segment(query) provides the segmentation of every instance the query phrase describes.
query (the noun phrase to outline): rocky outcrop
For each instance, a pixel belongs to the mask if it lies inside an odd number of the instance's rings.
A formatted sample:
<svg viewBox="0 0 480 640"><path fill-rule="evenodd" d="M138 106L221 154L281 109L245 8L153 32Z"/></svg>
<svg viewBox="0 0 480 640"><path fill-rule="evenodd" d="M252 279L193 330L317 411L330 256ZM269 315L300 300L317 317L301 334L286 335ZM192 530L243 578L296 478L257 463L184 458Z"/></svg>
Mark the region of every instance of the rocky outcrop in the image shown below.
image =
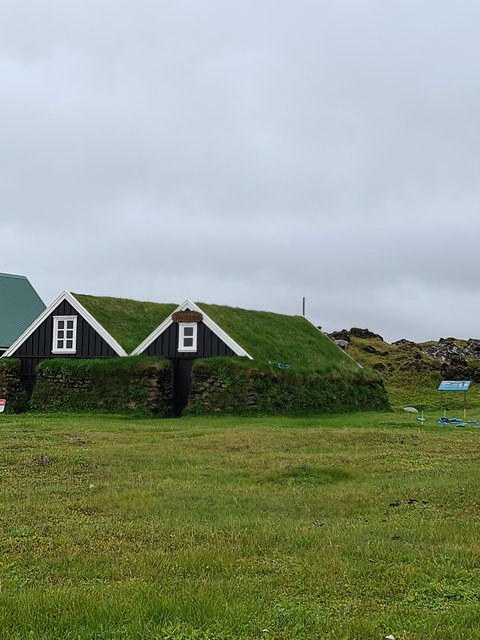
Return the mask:
<svg viewBox="0 0 480 640"><path fill-rule="evenodd" d="M343 346L339 343L344 343L348 346L350 342L350 332L345 329L344 329L340 331L331 332L333 333L328 334L330 338L340 346Z"/></svg>
<svg viewBox="0 0 480 640"><path fill-rule="evenodd" d="M363 329L354 327L352 327L350 331L350 335L358 338L369 339L378 339L384 341L382 336L378 334L374 333L367 329Z"/></svg>
<svg viewBox="0 0 480 640"><path fill-rule="evenodd" d="M480 340L474 339L469 339L466 345L459 344L454 338L442 338L436 343L423 347L423 351L432 357L439 361L441 374L444 379L470 379L480 383L480 371L479 367L480 363L475 363L474 360L480 360Z"/></svg>
<svg viewBox="0 0 480 640"><path fill-rule="evenodd" d="M351 328L353 329L334 332L328 335L342 348L347 351L352 347L352 338L360 338L355 343L357 354L359 349L367 354L379 356L379 361L372 364L371 359L365 362L381 373L394 370L409 371L435 370L440 373L443 379L471 379L480 384L480 339L470 338L466 343L457 340L452 337L442 338L437 342L431 342L427 344L419 344L407 339L401 339L394 342L390 345L383 340L382 336L367 329ZM379 348L378 340L385 344L385 348ZM372 339L377 341L372 344Z"/></svg>
<svg viewBox="0 0 480 640"><path fill-rule="evenodd" d="M344 350L348 348L352 336L357 338L366 339L377 339L383 341L383 337L378 334L376 334L367 329L353 327L349 330L345 329L328 334L331 339L339 346Z"/></svg>
<svg viewBox="0 0 480 640"><path fill-rule="evenodd" d="M423 348L423 351L429 355L443 362L454 359L465 359L464 351L460 346L456 344L454 338L441 338L438 342Z"/></svg>
<svg viewBox="0 0 480 640"><path fill-rule="evenodd" d="M407 346L416 348L420 349L420 346L416 343L406 339L401 339L392 343L393 345L398 346Z"/></svg>
<svg viewBox="0 0 480 640"><path fill-rule="evenodd" d="M463 380L473 380L476 382L480 382L479 371L471 367L464 357L454 358L444 361L441 366L442 379Z"/></svg>
<svg viewBox="0 0 480 640"><path fill-rule="evenodd" d="M467 357L476 358L480 359L480 340L470 338L467 343L466 347L464 349L464 353Z"/></svg>

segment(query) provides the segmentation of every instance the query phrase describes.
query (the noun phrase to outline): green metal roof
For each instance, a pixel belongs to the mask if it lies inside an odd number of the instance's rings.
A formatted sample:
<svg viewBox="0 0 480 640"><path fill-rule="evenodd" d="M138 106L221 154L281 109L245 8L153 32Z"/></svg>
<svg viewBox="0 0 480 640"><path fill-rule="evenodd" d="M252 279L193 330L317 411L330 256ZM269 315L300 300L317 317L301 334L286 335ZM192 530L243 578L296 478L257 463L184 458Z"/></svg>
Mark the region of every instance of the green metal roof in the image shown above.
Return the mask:
<svg viewBox="0 0 480 640"><path fill-rule="evenodd" d="M0 349L5 349L9 347L38 316L45 309L45 305L26 277L24 276L0 273Z"/></svg>

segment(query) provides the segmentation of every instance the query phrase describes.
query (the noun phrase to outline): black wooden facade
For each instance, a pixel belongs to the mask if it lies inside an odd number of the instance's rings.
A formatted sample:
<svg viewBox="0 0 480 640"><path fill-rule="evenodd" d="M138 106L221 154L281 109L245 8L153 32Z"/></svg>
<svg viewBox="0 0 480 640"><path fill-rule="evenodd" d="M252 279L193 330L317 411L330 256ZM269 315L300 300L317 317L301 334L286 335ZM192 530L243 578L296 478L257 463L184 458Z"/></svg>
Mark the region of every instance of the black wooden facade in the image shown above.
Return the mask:
<svg viewBox="0 0 480 640"><path fill-rule="evenodd" d="M179 333L179 324L174 322L143 351L145 355L169 358L170 359L191 359L218 356L235 356L234 351L226 344L202 322L198 322L197 327L197 351L178 351Z"/></svg>
<svg viewBox="0 0 480 640"><path fill-rule="evenodd" d="M19 347L9 357L20 359L21 363L22 378L27 388L31 391L35 381L37 364L48 358L111 358L119 356L112 348L78 312L67 300L63 300ZM77 316L77 327L76 354L52 354L53 336L53 316Z"/></svg>
<svg viewBox="0 0 480 640"><path fill-rule="evenodd" d="M35 383L37 366L45 359L58 358L91 359L120 357L118 352L102 337L102 330L97 326L98 332L69 300L69 293L59 299L54 308L49 308L46 317L41 316L42 320L14 351L9 353L9 357L21 360L21 371L23 382L28 391L32 392ZM135 349L134 354L141 353L146 356L167 358L171 360L173 368L173 411L178 416L187 403L191 384L191 374L193 361L198 358L205 358L219 356L235 356L236 352L210 328L199 311L187 311L174 312L161 334L140 352ZM53 353L54 321L55 316L76 316L76 337L75 352ZM180 340L185 341L185 325L195 326L195 342L185 343L184 349L179 349ZM127 355L121 350L122 355ZM187 339L193 340L193 336Z"/></svg>
<svg viewBox="0 0 480 640"><path fill-rule="evenodd" d="M172 361L174 377L173 408L174 414L178 416L187 404L192 380L191 370L194 359L218 356L233 356L237 354L210 329L204 322L200 320L197 324L197 339L195 351L178 351L180 326L176 321L171 324L143 351L144 355L168 358Z"/></svg>

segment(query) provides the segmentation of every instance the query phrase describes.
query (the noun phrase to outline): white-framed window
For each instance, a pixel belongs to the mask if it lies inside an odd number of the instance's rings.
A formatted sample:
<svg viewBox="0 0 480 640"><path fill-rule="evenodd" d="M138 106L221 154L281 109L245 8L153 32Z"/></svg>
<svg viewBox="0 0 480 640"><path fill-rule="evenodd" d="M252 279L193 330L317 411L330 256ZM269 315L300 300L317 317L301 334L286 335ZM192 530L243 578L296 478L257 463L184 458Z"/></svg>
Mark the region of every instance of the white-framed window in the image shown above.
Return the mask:
<svg viewBox="0 0 480 640"><path fill-rule="evenodd" d="M192 352L197 351L197 323L179 323L179 333L178 352Z"/></svg>
<svg viewBox="0 0 480 640"><path fill-rule="evenodd" d="M53 316L53 338L52 353L59 353L72 354L76 353L77 323L77 316Z"/></svg>

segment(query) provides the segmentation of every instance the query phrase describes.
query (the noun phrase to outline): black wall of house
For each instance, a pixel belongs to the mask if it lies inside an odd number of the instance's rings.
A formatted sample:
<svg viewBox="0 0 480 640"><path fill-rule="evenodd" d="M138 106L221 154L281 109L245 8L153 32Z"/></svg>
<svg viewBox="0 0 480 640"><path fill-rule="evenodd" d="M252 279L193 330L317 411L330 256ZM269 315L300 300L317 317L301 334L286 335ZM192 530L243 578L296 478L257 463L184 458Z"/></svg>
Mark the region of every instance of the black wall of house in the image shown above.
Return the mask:
<svg viewBox="0 0 480 640"><path fill-rule="evenodd" d="M160 356L172 359L174 358L183 359L193 359L201 357L224 356L235 356L233 350L229 347L202 322L199 322L197 332L197 351L193 352L181 352L177 351L179 327L178 323L172 323L143 353L150 356Z"/></svg>
<svg viewBox="0 0 480 640"><path fill-rule="evenodd" d="M22 376L29 388L33 383L36 373L36 367L44 359L57 357L68 358L112 358L118 355L81 315L65 300L58 305L43 322L11 356L13 358L20 358L22 365ZM77 315L77 347L76 354L68 355L52 355L53 329L53 316L60 315Z"/></svg>

